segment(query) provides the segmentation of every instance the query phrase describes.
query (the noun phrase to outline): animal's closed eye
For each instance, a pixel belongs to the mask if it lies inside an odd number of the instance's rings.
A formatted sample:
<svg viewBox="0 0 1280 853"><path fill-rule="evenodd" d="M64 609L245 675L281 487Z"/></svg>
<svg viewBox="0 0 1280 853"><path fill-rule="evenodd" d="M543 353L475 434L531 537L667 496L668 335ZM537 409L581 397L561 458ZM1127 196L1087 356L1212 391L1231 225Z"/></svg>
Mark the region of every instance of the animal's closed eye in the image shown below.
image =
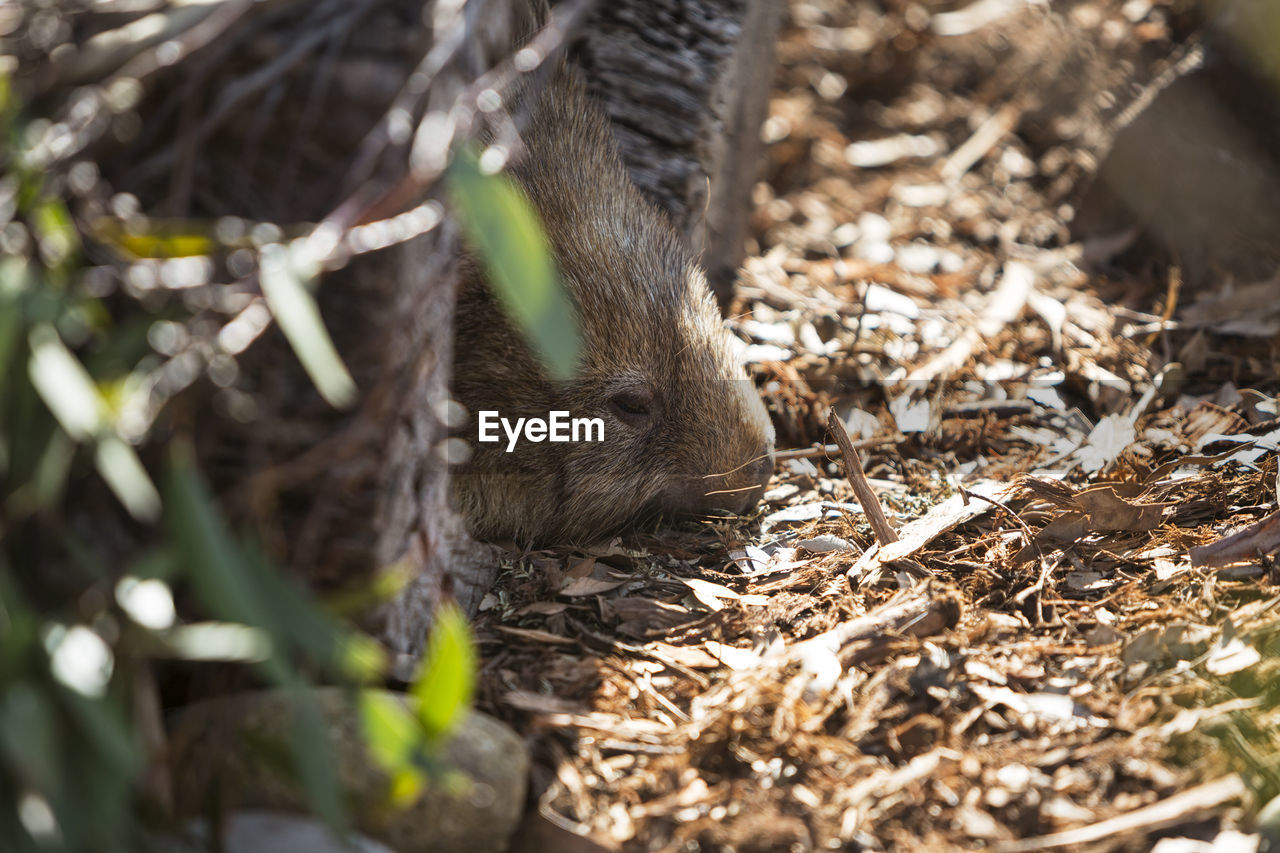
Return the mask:
<svg viewBox="0 0 1280 853"><path fill-rule="evenodd" d="M628 389L614 394L610 399L610 405L617 417L625 423L640 424L647 420L652 414L654 406L653 394L646 389Z"/></svg>

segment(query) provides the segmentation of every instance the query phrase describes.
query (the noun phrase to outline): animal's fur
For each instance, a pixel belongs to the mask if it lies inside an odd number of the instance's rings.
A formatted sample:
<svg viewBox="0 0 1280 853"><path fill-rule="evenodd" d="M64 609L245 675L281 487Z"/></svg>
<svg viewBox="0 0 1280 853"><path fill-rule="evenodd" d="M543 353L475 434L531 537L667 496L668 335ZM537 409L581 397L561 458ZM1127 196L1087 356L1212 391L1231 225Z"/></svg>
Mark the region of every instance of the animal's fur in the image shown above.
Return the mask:
<svg viewBox="0 0 1280 853"><path fill-rule="evenodd" d="M544 543L592 540L649 517L699 514L718 509L741 512L755 505L772 470L773 430L759 397L737 361L702 272L666 217L636 189L626 174L605 117L587 95L575 70L562 62L533 103L530 123L522 135L527 149L511 172L542 218L568 293L576 306L583 344L579 373L570 383L550 383L486 286L477 261L467 258L459 300L454 364L455 394L471 413L472 459L454 480L456 500L476 538ZM573 417L602 417L605 422L605 442L577 444L521 442L511 454L502 445L476 443L476 411L497 410L503 417L546 417L550 410L568 410ZM635 415L635 402L652 398L648 416Z"/></svg>

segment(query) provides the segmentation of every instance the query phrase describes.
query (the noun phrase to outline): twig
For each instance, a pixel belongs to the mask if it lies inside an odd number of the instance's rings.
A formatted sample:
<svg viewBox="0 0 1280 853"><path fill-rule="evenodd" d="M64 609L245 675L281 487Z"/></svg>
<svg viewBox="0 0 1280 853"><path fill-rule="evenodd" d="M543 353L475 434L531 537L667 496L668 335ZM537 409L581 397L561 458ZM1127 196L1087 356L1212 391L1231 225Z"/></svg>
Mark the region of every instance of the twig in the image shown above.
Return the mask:
<svg viewBox="0 0 1280 853"><path fill-rule="evenodd" d="M805 448L798 448L775 452L775 460L780 461L821 457L823 458L842 451L838 444L821 444ZM851 441L851 447L860 448L876 447L894 444L899 438L876 438L855 441Z"/></svg>
<svg viewBox="0 0 1280 853"><path fill-rule="evenodd" d="M150 49L135 55L111 77L92 86L84 87L94 109L72 108L77 99L68 99L62 121L53 123L50 128L69 127L73 132L74 144L54 149L49 143L62 134L51 129L37 145L33 146L28 156L31 168L47 171L76 157L111 127L110 121L96 121L94 117L111 114L107 104L107 93L122 82L134 83L211 43L254 6L254 0L227 0L210 13L177 31L175 35ZM36 84L37 91L47 93L57 84L59 71L54 67L49 73L55 76Z"/></svg>
<svg viewBox="0 0 1280 853"><path fill-rule="evenodd" d="M327 40L341 33L343 28L353 25L371 6L370 0L366 0L364 4L340 18L302 33L286 51L272 61L256 69L251 73L223 88L196 132L199 139L208 138L244 101L281 79L293 68Z"/></svg>
<svg viewBox="0 0 1280 853"><path fill-rule="evenodd" d="M999 143L1002 138L1014 128L1021 116L1022 110L1020 106L1011 103L1003 106L980 126L966 142L953 152L940 168L940 175L944 181L956 181L962 176Z"/></svg>
<svg viewBox="0 0 1280 853"><path fill-rule="evenodd" d="M896 635L908 635L921 638L936 635L959 622L962 606L959 597L953 594L939 594L920 585L862 615L840 624L828 631L788 647L785 652L790 660L802 659L811 654L821 651L838 654L852 643L862 640L872 641ZM861 649L856 653L860 663L874 661L886 648L881 643L879 649Z"/></svg>
<svg viewBox="0 0 1280 853"><path fill-rule="evenodd" d="M856 449L837 413L831 409L828 419L828 427L835 439L843 458L846 476L851 484L878 541L883 545L897 541L897 534L885 514L874 491L870 485L863 470L861 461Z"/></svg>
<svg viewBox="0 0 1280 853"><path fill-rule="evenodd" d="M520 48L473 81L455 98L448 110L432 110L419 121L414 135L415 143L422 137L425 124L432 115L447 118L445 135L432 134L431 142L439 156L431 158L432 167L414 166L412 161L424 159L411 151L409 169L388 187L372 198L364 191L363 180L368 177L381 153L389 146L392 117L401 111L412 113L422 90L465 48L470 31L464 20L436 42L415 70L389 110L361 144L346 182L359 187L325 217L325 223L339 226L344 232L353 226L393 216L424 196L439 176L447 162L447 153L454 140L468 136L474 126L480 95L490 89L503 95L522 76L544 66L546 60L563 48L569 35L590 8L592 0L571 0L552 9L549 20ZM514 57L527 51L539 58L533 68L518 67Z"/></svg>
<svg viewBox="0 0 1280 853"><path fill-rule="evenodd" d="M1150 333L1144 342L1144 346L1148 347L1152 346L1160 334L1167 330L1176 310L1179 296L1182 285L1182 277L1180 268L1176 265L1169 266L1167 281L1167 291L1164 309L1160 318L1158 327Z"/></svg>
<svg viewBox="0 0 1280 853"><path fill-rule="evenodd" d="M775 651L769 651L757 657L753 665L736 672L726 680L722 680L693 700L689 715L694 721L684 730L688 741L696 740L702 732L714 726L728 714L744 684L749 692L758 692L764 685L778 682L789 667L829 656L838 656L843 667L882 661L894 651L895 641L906 636L921 638L937 635L959 623L963 609L959 595L919 585L903 592L867 613L844 622L821 634Z"/></svg>
<svg viewBox="0 0 1280 853"><path fill-rule="evenodd" d="M173 809L173 783L172 772L164 758L168 751L167 742L158 690L155 680L152 664L144 659L134 669L133 706L138 734L147 754L147 765L142 776L141 785L153 803L157 804L167 814L171 814Z"/></svg>
<svg viewBox="0 0 1280 853"><path fill-rule="evenodd" d="M998 845L996 849L1002 853L1022 853L1091 843L1129 832L1155 829L1168 826L1241 797L1247 790L1239 776L1233 774L1204 784L1119 816L1083 827Z"/></svg>

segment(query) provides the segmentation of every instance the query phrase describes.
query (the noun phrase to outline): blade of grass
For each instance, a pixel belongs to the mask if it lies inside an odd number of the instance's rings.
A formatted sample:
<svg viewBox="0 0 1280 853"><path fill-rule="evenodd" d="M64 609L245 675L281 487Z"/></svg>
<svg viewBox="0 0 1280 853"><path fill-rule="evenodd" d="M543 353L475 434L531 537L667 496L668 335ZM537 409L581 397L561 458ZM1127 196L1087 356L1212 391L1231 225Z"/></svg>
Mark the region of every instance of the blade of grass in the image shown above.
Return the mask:
<svg viewBox="0 0 1280 853"><path fill-rule="evenodd" d="M476 654L466 619L456 606L446 606L438 609L428 642L423 668L408 692L418 700L418 715L429 739L438 740L454 728L469 708L474 689L476 662Z"/></svg>
<svg viewBox="0 0 1280 853"><path fill-rule="evenodd" d="M272 313L300 361L320 393L335 408L347 408L356 400L356 387L323 323L318 306L307 286L317 271L301 269L311 265L302 263L280 244L270 244L262 248L260 258L260 286Z"/></svg>
<svg viewBox="0 0 1280 853"><path fill-rule="evenodd" d="M467 238L481 258L496 296L539 354L553 379L566 379L575 375L581 337L572 304L563 288L544 229L527 198L507 175L485 173L472 148L462 148L456 153L447 173L449 190Z"/></svg>
<svg viewBox="0 0 1280 853"><path fill-rule="evenodd" d="M159 495L132 447L116 436L103 414L102 398L85 368L65 346L53 328L42 324L31 331L29 338L31 353L28 368L31 381L37 392L68 434L77 441L97 441L95 460L99 472L120 501L135 518L146 521L153 520L159 513Z"/></svg>

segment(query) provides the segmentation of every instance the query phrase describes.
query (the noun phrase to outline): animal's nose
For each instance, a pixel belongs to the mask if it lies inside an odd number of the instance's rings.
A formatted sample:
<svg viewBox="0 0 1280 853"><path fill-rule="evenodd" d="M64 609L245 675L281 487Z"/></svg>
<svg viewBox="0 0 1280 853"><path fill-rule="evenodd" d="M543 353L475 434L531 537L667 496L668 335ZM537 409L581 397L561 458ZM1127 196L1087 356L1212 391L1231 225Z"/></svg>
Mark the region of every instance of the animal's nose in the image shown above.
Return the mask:
<svg viewBox="0 0 1280 853"><path fill-rule="evenodd" d="M750 510L760 501L774 468L773 442L769 440L745 463L728 474L699 478L687 494L686 501L689 509L696 513L712 511L726 511L741 515Z"/></svg>

